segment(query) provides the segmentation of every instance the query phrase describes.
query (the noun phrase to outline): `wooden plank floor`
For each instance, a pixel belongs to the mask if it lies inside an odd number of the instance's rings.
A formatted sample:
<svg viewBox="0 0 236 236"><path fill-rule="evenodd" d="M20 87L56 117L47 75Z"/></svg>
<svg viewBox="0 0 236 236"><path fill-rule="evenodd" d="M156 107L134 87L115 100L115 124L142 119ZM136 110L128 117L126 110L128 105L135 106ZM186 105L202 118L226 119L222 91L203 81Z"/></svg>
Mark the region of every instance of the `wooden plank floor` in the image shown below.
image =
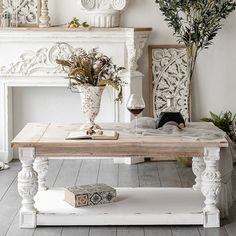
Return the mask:
<svg viewBox="0 0 236 236"><path fill-rule="evenodd" d="M39 227L35 229L19 229L19 218L20 198L17 191L17 174L21 167L19 160L10 163L11 167L9 170L0 172L0 236L93 236L236 236L236 204L232 206L230 217L223 221L222 227L218 229L204 229L203 227L183 226L160 226L112 227ZM134 165L113 164L113 160L50 160L49 171L47 178L47 184L49 187L54 186L66 186L102 182L113 186L130 187L181 187L191 187L194 181L194 176L190 168L184 168L173 162L150 162ZM236 189L236 167L235 165L233 176L233 184Z"/></svg>

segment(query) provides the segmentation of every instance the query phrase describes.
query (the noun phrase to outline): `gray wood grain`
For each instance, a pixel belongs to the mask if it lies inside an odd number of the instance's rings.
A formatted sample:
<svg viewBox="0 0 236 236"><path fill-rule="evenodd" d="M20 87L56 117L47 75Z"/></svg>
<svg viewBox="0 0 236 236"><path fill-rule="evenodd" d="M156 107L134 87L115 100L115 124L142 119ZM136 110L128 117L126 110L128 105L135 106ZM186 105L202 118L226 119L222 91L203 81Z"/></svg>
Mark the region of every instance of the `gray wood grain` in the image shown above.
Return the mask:
<svg viewBox="0 0 236 236"><path fill-rule="evenodd" d="M63 227L62 231L61 236L88 236L89 234L89 227Z"/></svg>
<svg viewBox="0 0 236 236"><path fill-rule="evenodd" d="M200 234L197 228L198 227L186 226L185 227L179 226L175 226L177 227L172 227L172 232L173 236L200 236Z"/></svg>
<svg viewBox="0 0 236 236"><path fill-rule="evenodd" d="M11 185L15 179L17 175L17 172L15 171L10 170L8 171L4 170L6 171L1 171L0 174L0 202L1 200L6 192L7 192L8 189Z"/></svg>
<svg viewBox="0 0 236 236"><path fill-rule="evenodd" d="M104 227L100 226L102 227L90 227L89 236L116 236L116 227Z"/></svg>
<svg viewBox="0 0 236 236"><path fill-rule="evenodd" d="M172 234L171 227L167 226L147 226L149 227L144 227L145 236L172 236Z"/></svg>
<svg viewBox="0 0 236 236"><path fill-rule="evenodd" d="M101 160L100 168L98 176L98 183L104 183L114 187L117 187L118 185L118 164L114 164L113 161L114 160Z"/></svg>
<svg viewBox="0 0 236 236"><path fill-rule="evenodd" d="M194 185L195 181L195 176L193 172L192 173L192 168L190 167L184 167L177 163L176 162L176 166L177 172L180 178L182 188L183 187L192 187Z"/></svg>
<svg viewBox="0 0 236 236"><path fill-rule="evenodd" d="M140 183L139 184L138 169L137 165L132 165L120 164L119 167L119 175L118 173L119 182L118 186L121 187L139 187Z"/></svg>
<svg viewBox="0 0 236 236"><path fill-rule="evenodd" d="M98 179L98 175L100 167L101 160L83 160L81 166L76 183L76 185L93 184L97 183Z"/></svg>
<svg viewBox="0 0 236 236"><path fill-rule="evenodd" d="M144 231L144 227L139 226L141 227L135 226L136 227L130 226L126 226L128 227L117 227L117 236L145 236Z"/></svg>
<svg viewBox="0 0 236 236"><path fill-rule="evenodd" d="M140 185L140 187L160 187L161 185L159 176L157 168L157 162L147 162L137 165L138 169L138 173Z"/></svg>
<svg viewBox="0 0 236 236"><path fill-rule="evenodd" d="M12 184L9 188L6 193L2 199L0 203L0 236L5 235L13 221L14 218L18 211L20 207L20 203L21 199L18 193L17 188L17 181L16 177L14 181Z"/></svg>
<svg viewBox="0 0 236 236"><path fill-rule="evenodd" d="M25 236L32 236L34 233L35 229L20 229L19 226L19 211L18 214L15 216L13 221L6 234L6 236L18 236L16 235Z"/></svg>
<svg viewBox="0 0 236 236"><path fill-rule="evenodd" d="M227 232L229 236L235 236L236 234L236 202L234 202L233 206L231 208L229 214L230 212L229 218L228 216L228 221L225 225L226 232Z"/></svg>
<svg viewBox="0 0 236 236"><path fill-rule="evenodd" d="M48 187L52 187L56 181L57 177L60 172L63 161L63 160L59 159L61 160L50 159L49 162L49 168L46 178L46 184Z"/></svg>
<svg viewBox="0 0 236 236"><path fill-rule="evenodd" d="M17 176L17 175L21 168L21 164L20 166L19 161L14 160L9 164L10 168L6 170L0 171L0 202L1 200Z"/></svg>
<svg viewBox="0 0 236 236"><path fill-rule="evenodd" d="M200 227L198 228L201 236L228 236L227 232L225 228L225 227L218 228L214 228L210 229L212 228L207 229L202 227ZM236 231L234 232L235 234L233 235L236 235Z"/></svg>
<svg viewBox="0 0 236 236"><path fill-rule="evenodd" d="M236 234L236 221L235 221L231 223L226 225L225 227L226 231L228 234L228 236L235 236Z"/></svg>
<svg viewBox="0 0 236 236"><path fill-rule="evenodd" d="M82 162L82 160L64 160L61 167L60 171L54 184L55 187L65 187L74 186L76 182L78 174L79 173Z"/></svg>
<svg viewBox="0 0 236 236"><path fill-rule="evenodd" d="M34 236L60 236L62 231L62 227L37 227L33 235Z"/></svg>
<svg viewBox="0 0 236 236"><path fill-rule="evenodd" d="M159 161L161 162L157 162L157 166L162 187L181 187L181 184L180 177L179 177L175 162L165 161Z"/></svg>

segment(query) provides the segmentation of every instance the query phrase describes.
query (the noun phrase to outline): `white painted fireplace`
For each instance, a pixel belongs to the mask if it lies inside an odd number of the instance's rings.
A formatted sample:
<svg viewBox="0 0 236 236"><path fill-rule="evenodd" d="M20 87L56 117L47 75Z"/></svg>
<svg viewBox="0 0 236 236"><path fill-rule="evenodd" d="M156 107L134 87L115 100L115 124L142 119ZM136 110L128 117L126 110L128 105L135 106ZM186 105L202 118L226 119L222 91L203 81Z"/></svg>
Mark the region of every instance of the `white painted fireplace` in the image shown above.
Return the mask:
<svg viewBox="0 0 236 236"><path fill-rule="evenodd" d="M149 28L140 29L134 28L94 28L77 30L62 28L50 28L46 29L30 28L19 28L17 29L0 29L0 161L8 162L12 160L13 155L10 143L13 137L13 115L12 92L14 87L67 87L68 85L65 79L66 75L60 66L54 63L56 58L66 57L70 54L70 50L78 48L90 49L96 47L106 54L112 57L115 63L126 68L122 76L126 82L124 89L124 102L119 105L110 102L110 106L104 109L104 116L106 111L112 112L112 117L110 122L129 122L131 118L130 114L125 107L126 101L131 92L142 93L142 79L143 75L138 70L137 63L142 54L142 51L149 37L151 29Z"/></svg>

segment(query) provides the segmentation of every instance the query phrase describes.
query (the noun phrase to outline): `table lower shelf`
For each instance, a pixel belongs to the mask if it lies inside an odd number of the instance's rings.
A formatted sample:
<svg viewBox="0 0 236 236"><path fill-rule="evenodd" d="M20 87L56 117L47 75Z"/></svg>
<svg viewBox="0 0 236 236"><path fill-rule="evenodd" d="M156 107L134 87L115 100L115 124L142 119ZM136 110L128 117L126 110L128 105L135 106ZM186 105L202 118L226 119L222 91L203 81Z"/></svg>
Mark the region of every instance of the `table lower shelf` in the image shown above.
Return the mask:
<svg viewBox="0 0 236 236"><path fill-rule="evenodd" d="M202 210L204 206L204 198L201 193L190 188L117 188L117 194L118 198L117 202L110 204L79 208L74 208L64 201L64 188L54 188L46 191L38 192L35 198L36 203L35 205L38 210L37 217L37 225L173 225L203 225L203 215Z"/></svg>

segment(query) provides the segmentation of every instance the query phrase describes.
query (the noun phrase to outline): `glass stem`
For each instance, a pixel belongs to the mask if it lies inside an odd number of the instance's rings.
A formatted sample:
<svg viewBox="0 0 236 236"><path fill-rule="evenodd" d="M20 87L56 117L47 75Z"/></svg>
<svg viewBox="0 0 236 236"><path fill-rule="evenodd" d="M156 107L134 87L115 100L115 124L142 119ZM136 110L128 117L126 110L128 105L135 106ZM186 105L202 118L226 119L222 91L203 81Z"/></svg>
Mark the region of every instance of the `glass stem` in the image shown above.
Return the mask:
<svg viewBox="0 0 236 236"><path fill-rule="evenodd" d="M138 118L139 117L135 116L135 133L137 137L138 135Z"/></svg>

